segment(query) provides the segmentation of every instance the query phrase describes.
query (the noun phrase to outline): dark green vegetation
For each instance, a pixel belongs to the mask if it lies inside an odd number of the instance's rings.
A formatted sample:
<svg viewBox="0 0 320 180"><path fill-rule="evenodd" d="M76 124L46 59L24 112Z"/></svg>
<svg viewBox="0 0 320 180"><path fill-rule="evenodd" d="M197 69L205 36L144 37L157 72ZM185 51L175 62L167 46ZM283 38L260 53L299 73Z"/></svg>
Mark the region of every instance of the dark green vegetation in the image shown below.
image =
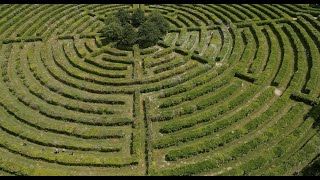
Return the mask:
<svg viewBox="0 0 320 180"><path fill-rule="evenodd" d="M170 25L168 21L164 18L160 12L153 12L147 16L145 16L144 12L141 8L133 10L132 15L126 11L122 9L118 10L114 15L110 15L105 19L105 23L106 27L103 31L104 36L108 39L118 42L120 46L129 47L136 43L138 43L140 47L144 48L152 46L156 44L159 40L162 37L169 31Z"/></svg>
<svg viewBox="0 0 320 180"><path fill-rule="evenodd" d="M231 4L157 5L127 4L39 5L4 4L0 7L0 175L312 175L318 174L320 148L319 113L320 79L320 9L307 5L291 4L271 5L247 4L237 5ZM142 26L149 20L143 21L141 10L148 19L157 10L170 24L170 31L152 46L145 48L134 45L126 50L120 50L112 39L125 32L127 40L121 43L131 44L130 32L138 26ZM106 24L113 28L122 28L125 24L127 30L107 38L102 33L106 28ZM157 24L159 31L147 25L139 34L148 40L150 34L160 34L162 25ZM111 19L121 8L123 12L117 24Z"/></svg>
<svg viewBox="0 0 320 180"><path fill-rule="evenodd" d="M315 159L314 159L312 163L309 163L311 164L307 166L297 175L304 176L320 176L320 159L319 157Z"/></svg>

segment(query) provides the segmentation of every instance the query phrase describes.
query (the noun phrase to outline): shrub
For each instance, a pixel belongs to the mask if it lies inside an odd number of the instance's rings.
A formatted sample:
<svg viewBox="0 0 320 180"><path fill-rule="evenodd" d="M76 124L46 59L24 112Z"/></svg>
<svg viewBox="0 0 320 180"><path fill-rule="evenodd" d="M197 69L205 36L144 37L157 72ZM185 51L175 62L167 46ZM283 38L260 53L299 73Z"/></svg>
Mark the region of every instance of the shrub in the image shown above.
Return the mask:
<svg viewBox="0 0 320 180"><path fill-rule="evenodd" d="M144 15L144 13L141 9L138 9L134 10L134 11L132 15L132 24L134 27L138 27L143 23L145 22L146 18Z"/></svg>
<svg viewBox="0 0 320 180"><path fill-rule="evenodd" d="M160 12L155 12L151 14L147 19L147 21L150 21L156 24L157 25L157 29L159 29L162 34L163 35L168 32L168 31L170 27L170 25L166 19L162 16Z"/></svg>
<svg viewBox="0 0 320 180"><path fill-rule="evenodd" d="M124 33L124 29L121 25L120 23L116 22L111 22L111 23L107 25L103 32L106 38L107 37L109 39L114 40L118 40L122 38Z"/></svg>
<svg viewBox="0 0 320 180"><path fill-rule="evenodd" d="M140 9L134 11L132 16L126 11L121 9L114 15L109 16L105 20L105 27L103 31L104 36L108 38L108 39L112 41L116 41L118 46L123 49L128 49L128 47L138 42L140 46L144 48L150 46L155 45L161 38L164 35L169 31L170 25L166 19L158 12L152 13L147 17L145 17L143 11Z"/></svg>
<svg viewBox="0 0 320 180"><path fill-rule="evenodd" d="M123 9L119 9L116 13L115 15L120 21L122 25L127 24L125 23L130 23L131 17L131 16L128 12Z"/></svg>
<svg viewBox="0 0 320 180"><path fill-rule="evenodd" d="M136 34L132 25L128 23L126 23L123 27L122 36L120 40L120 44L123 45L131 45L135 43L136 39Z"/></svg>
<svg viewBox="0 0 320 180"><path fill-rule="evenodd" d="M155 22L149 21L145 21L140 27L138 31L138 38L139 44L143 47L151 46L152 45L156 43L161 35L162 35L160 29L156 27L158 26Z"/></svg>

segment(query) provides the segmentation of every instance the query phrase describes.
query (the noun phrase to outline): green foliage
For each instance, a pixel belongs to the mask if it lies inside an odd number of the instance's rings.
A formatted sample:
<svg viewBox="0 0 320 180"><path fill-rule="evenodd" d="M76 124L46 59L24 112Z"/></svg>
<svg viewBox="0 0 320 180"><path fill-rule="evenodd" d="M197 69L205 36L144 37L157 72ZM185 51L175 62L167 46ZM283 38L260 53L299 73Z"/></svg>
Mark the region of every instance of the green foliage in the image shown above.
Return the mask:
<svg viewBox="0 0 320 180"><path fill-rule="evenodd" d="M309 165L302 170L299 174L303 176L320 176L320 156Z"/></svg>
<svg viewBox="0 0 320 180"><path fill-rule="evenodd" d="M120 39L120 44L125 45L131 45L135 43L136 39L136 34L134 30L134 28L131 24L127 23L123 25L122 37Z"/></svg>
<svg viewBox="0 0 320 180"><path fill-rule="evenodd" d="M160 12L157 11L152 13L148 16L147 21L152 22L157 25L157 29L159 29L162 35L166 34L168 31L170 27L170 24L169 23L165 18Z"/></svg>
<svg viewBox="0 0 320 180"><path fill-rule="evenodd" d="M141 9L137 9L133 11L132 17L131 22L132 20L132 25L135 27L139 27L141 24L145 22L146 18L143 11Z"/></svg>
<svg viewBox="0 0 320 180"><path fill-rule="evenodd" d="M115 41L122 47L128 47L138 42L141 47L146 47L151 46L156 44L158 40L168 32L170 26L167 20L158 12L152 13L147 17L145 17L144 12L140 9L134 10L131 16L127 11L121 9L114 15L108 16L105 20L105 24L106 26L103 31L103 35L108 39Z"/></svg>
<svg viewBox="0 0 320 180"><path fill-rule="evenodd" d="M139 42L140 45L144 47L150 46L156 43L161 35L162 35L160 29L156 28L159 26L154 22L150 21L147 21L141 25L138 32Z"/></svg>
<svg viewBox="0 0 320 180"><path fill-rule="evenodd" d="M112 40L118 40L123 38L124 33L124 29L121 25L120 23L115 22L111 22L111 23L107 25L103 32L106 37Z"/></svg>
<svg viewBox="0 0 320 180"><path fill-rule="evenodd" d="M113 23L119 23L120 25L121 22L119 18L115 15L109 15L104 19L104 23L107 25Z"/></svg>
<svg viewBox="0 0 320 180"><path fill-rule="evenodd" d="M127 24L125 23L130 23L131 17L131 16L128 12L123 9L121 9L117 11L115 15L120 21L122 25Z"/></svg>

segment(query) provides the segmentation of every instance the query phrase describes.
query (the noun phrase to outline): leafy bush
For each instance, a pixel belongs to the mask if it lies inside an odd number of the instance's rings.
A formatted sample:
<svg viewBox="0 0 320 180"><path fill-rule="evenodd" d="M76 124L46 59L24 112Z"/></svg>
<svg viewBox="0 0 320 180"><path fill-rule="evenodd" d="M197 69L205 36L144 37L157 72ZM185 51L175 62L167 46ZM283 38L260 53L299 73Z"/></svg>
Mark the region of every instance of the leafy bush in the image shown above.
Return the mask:
<svg viewBox="0 0 320 180"><path fill-rule="evenodd" d="M158 12L151 13L148 17L145 17L144 12L140 9L133 11L132 15L122 9L121 9L115 13L115 15L108 16L105 20L105 27L103 31L103 35L109 40L118 42L119 47L125 48L137 43L142 47L148 47L156 44L161 37L165 35L169 31L170 25L168 21Z"/></svg>
<svg viewBox="0 0 320 180"><path fill-rule="evenodd" d="M132 24L134 27L138 27L145 22L146 18L143 11L141 9L137 9L133 12L132 17Z"/></svg>

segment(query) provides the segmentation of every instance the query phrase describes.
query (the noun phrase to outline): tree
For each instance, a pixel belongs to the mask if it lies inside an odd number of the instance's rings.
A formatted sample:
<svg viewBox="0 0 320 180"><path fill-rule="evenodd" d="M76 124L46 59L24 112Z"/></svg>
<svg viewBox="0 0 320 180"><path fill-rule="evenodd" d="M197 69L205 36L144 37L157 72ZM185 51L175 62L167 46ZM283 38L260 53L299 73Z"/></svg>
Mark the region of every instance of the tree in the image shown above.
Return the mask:
<svg viewBox="0 0 320 180"><path fill-rule="evenodd" d="M105 25L106 25L116 22L114 23L119 23L120 24L121 23L118 17L114 15L110 15L106 16L106 17L104 21Z"/></svg>
<svg viewBox="0 0 320 180"><path fill-rule="evenodd" d="M107 24L106 28L105 28L103 33L105 37L107 37L109 39L114 40L118 40L122 38L123 37L123 33L124 29L121 25L120 23L116 22L112 22L108 24Z"/></svg>
<svg viewBox="0 0 320 180"><path fill-rule="evenodd" d="M138 9L134 10L134 11L132 15L132 25L135 27L137 27L141 25L141 24L145 22L146 18L143 11L141 9Z"/></svg>
<svg viewBox="0 0 320 180"><path fill-rule="evenodd" d="M121 9L113 15L109 16L105 19L106 26L103 32L107 39L118 42L119 47L124 47L132 45L138 42L141 47L147 47L153 45L164 35L169 31L170 25L166 18L162 16L160 12L155 12L151 13L148 17L145 17L144 12L140 9L134 11L132 17L130 15L126 10Z"/></svg>
<svg viewBox="0 0 320 180"><path fill-rule="evenodd" d="M139 44L144 47L146 47L155 44L159 39L162 35L162 34L156 23L151 21L146 21L139 27L138 36Z"/></svg>
<svg viewBox="0 0 320 180"><path fill-rule="evenodd" d="M123 26L123 30L122 37L120 40L120 43L123 45L131 45L135 43L136 41L136 33L133 26L131 24L127 23Z"/></svg>
<svg viewBox="0 0 320 180"><path fill-rule="evenodd" d="M118 17L122 25L125 25L126 23L130 23L131 17L131 16L128 12L123 9L121 9L117 11L115 16Z"/></svg>
<svg viewBox="0 0 320 180"><path fill-rule="evenodd" d="M160 30L161 34L163 35L167 33L169 31L170 25L169 23L161 13L157 11L156 11L152 13L151 13L147 19L147 21L150 21L158 25L157 26L156 28Z"/></svg>

